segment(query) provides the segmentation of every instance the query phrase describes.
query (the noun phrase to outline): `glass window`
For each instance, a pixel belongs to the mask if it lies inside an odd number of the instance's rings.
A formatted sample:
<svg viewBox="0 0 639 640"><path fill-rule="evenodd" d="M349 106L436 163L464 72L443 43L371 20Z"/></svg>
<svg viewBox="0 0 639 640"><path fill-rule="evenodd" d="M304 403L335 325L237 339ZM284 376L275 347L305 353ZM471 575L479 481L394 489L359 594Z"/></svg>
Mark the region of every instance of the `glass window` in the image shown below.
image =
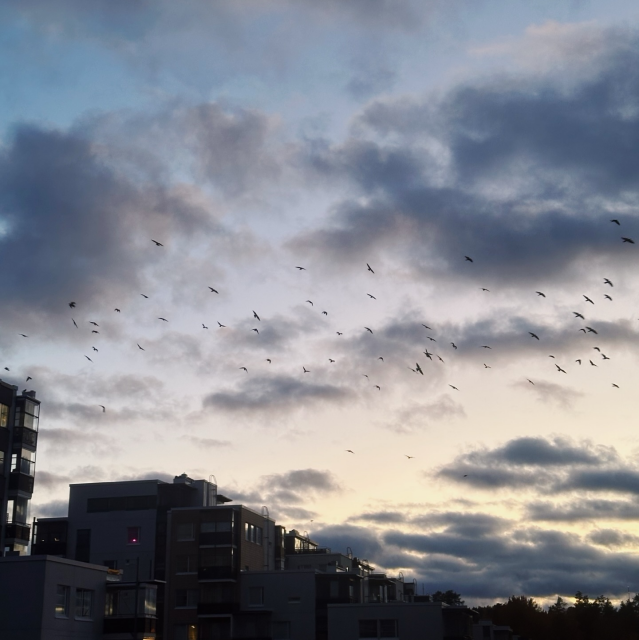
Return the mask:
<svg viewBox="0 0 639 640"><path fill-rule="evenodd" d="M227 583L217 583L215 584L207 585L207 587L202 590L201 601L207 603L228 603L234 601L234 593L233 586Z"/></svg>
<svg viewBox="0 0 639 640"><path fill-rule="evenodd" d="M359 620L359 638L363 639L366 638L378 638L377 629L377 620L376 619L372 620Z"/></svg>
<svg viewBox="0 0 639 640"><path fill-rule="evenodd" d="M194 527L193 523L182 523L177 525L177 541L194 540Z"/></svg>
<svg viewBox="0 0 639 640"><path fill-rule="evenodd" d="M56 588L55 613L55 617L62 618L67 618L69 614L70 587L65 585L57 585Z"/></svg>
<svg viewBox="0 0 639 640"><path fill-rule="evenodd" d="M176 602L175 604L176 608L196 608L198 604L199 598L199 589L176 589Z"/></svg>
<svg viewBox="0 0 639 640"><path fill-rule="evenodd" d="M75 618L85 618L89 619L92 617L93 595L94 592L91 590L76 588L76 607Z"/></svg>
<svg viewBox="0 0 639 640"><path fill-rule="evenodd" d="M203 533L214 533L216 530L216 523L214 522L202 522L200 526L200 532Z"/></svg>
<svg viewBox="0 0 639 640"><path fill-rule="evenodd" d="M398 638L397 629L398 625L396 619L380 619L379 622L379 632L380 630L379 638Z"/></svg>
<svg viewBox="0 0 639 640"><path fill-rule="evenodd" d="M260 587L249 587L248 592L248 602L249 606L262 606L264 603L264 591L263 587L259 586Z"/></svg>
<svg viewBox="0 0 639 640"><path fill-rule="evenodd" d="M175 640L197 640L197 625L188 625L180 624L174 626L174 636Z"/></svg>
<svg viewBox="0 0 639 640"><path fill-rule="evenodd" d="M127 544L140 544L140 538L141 528L138 526L131 527L127 527Z"/></svg>
<svg viewBox="0 0 639 640"><path fill-rule="evenodd" d="M0 405L0 427L7 427L8 421L9 408L7 405L1 404Z"/></svg>

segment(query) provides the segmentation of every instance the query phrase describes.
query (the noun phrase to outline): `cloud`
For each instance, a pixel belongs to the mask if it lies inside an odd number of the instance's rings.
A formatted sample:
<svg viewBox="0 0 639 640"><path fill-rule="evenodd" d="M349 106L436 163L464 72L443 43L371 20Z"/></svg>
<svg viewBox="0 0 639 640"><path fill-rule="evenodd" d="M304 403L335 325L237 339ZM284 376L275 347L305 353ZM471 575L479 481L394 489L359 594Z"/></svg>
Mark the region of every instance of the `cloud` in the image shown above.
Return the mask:
<svg viewBox="0 0 639 640"><path fill-rule="evenodd" d="M232 413L250 413L266 411L276 412L298 408L307 408L318 403L340 403L352 396L352 391L330 384L303 382L291 376L277 374L269 377L257 375L241 384L239 390L214 392L206 396L203 401L203 408L212 408Z"/></svg>
<svg viewBox="0 0 639 640"><path fill-rule="evenodd" d="M400 410L392 420L383 424L384 427L398 433L407 434L425 430L435 423L447 420L467 417L463 405L454 401L449 394L443 394L430 403L416 403Z"/></svg>
<svg viewBox="0 0 639 640"><path fill-rule="evenodd" d="M197 447L201 448L210 449L227 448L233 446L230 441L214 439L210 438L201 438L192 436L190 439Z"/></svg>
<svg viewBox="0 0 639 640"><path fill-rule="evenodd" d="M54 500L46 503L32 503L31 508L34 517L38 518L59 517L68 517L68 500Z"/></svg>
<svg viewBox="0 0 639 640"><path fill-rule="evenodd" d="M532 502L526 505L527 517L534 521L562 522L572 522L587 521L598 522L604 520L636 520L639 516L639 504L625 500L578 499L565 503L555 503L546 501Z"/></svg>

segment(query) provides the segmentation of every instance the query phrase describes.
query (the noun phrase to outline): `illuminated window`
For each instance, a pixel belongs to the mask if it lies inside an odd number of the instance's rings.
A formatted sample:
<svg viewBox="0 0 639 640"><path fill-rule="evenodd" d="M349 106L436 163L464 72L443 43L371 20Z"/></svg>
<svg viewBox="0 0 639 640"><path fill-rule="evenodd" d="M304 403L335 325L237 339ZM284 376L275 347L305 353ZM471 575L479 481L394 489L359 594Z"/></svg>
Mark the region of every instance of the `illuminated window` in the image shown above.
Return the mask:
<svg viewBox="0 0 639 640"><path fill-rule="evenodd" d="M67 618L69 614L70 587L65 585L56 585L56 594L55 617L60 618Z"/></svg>
<svg viewBox="0 0 639 640"><path fill-rule="evenodd" d="M140 544L140 535L141 529L139 526L127 527L127 544Z"/></svg>
<svg viewBox="0 0 639 640"><path fill-rule="evenodd" d="M9 409L8 405L0 404L0 427L7 427L8 421L8 417Z"/></svg>

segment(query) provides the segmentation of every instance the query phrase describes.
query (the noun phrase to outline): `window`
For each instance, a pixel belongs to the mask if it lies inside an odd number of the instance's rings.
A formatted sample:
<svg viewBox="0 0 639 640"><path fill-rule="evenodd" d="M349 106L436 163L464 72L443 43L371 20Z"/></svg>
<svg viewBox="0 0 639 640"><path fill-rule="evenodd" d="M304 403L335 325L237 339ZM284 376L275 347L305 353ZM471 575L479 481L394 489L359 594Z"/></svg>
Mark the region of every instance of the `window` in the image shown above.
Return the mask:
<svg viewBox="0 0 639 640"><path fill-rule="evenodd" d="M174 630L174 636L175 640L197 640L197 625L187 625L181 624L179 625L175 625Z"/></svg>
<svg viewBox="0 0 639 640"><path fill-rule="evenodd" d="M83 618L92 619L93 595L94 591L85 589L77 588L76 591L76 605L75 618Z"/></svg>
<svg viewBox="0 0 639 640"><path fill-rule="evenodd" d="M176 608L196 608L198 604L199 600L199 589L176 589L176 600L175 604Z"/></svg>
<svg viewBox="0 0 639 640"><path fill-rule="evenodd" d="M245 540L261 545L262 543L262 528L256 526L250 523L245 523Z"/></svg>
<svg viewBox="0 0 639 640"><path fill-rule="evenodd" d="M177 525L177 540L180 541L190 540L194 540L194 527L193 523L182 523Z"/></svg>
<svg viewBox="0 0 639 640"><path fill-rule="evenodd" d="M75 559L84 562L90 562L91 536L91 529L78 529L76 533L76 542Z"/></svg>
<svg viewBox="0 0 639 640"><path fill-rule="evenodd" d="M141 527L137 526L127 527L127 544L140 544L140 539Z"/></svg>
<svg viewBox="0 0 639 640"><path fill-rule="evenodd" d="M258 587L249 587L248 592L248 602L249 606L263 606L264 602L264 588L260 586Z"/></svg>
<svg viewBox="0 0 639 640"><path fill-rule="evenodd" d="M0 427L7 427L8 421L9 408L7 405L1 404L0 405Z"/></svg>
<svg viewBox="0 0 639 640"><path fill-rule="evenodd" d="M286 621L281 621L277 622L272 622L272 634L273 640L289 640L291 636L290 635L290 622Z"/></svg>
<svg viewBox="0 0 639 640"><path fill-rule="evenodd" d="M386 638L398 638L398 624L396 619L384 619L378 620L374 619L372 620L359 620L359 638L364 639L373 638L377 639Z"/></svg>
<svg viewBox="0 0 639 640"><path fill-rule="evenodd" d="M68 618L69 614L70 587L65 585L56 585L55 617L60 618Z"/></svg>
<svg viewBox="0 0 639 640"><path fill-rule="evenodd" d="M205 603L228 603L234 601L234 588L228 583L218 583L209 585L202 589L201 597L201 601Z"/></svg>
<svg viewBox="0 0 639 640"><path fill-rule="evenodd" d="M193 573L197 572L198 565L197 562L197 555L178 555L176 559L176 573Z"/></svg>

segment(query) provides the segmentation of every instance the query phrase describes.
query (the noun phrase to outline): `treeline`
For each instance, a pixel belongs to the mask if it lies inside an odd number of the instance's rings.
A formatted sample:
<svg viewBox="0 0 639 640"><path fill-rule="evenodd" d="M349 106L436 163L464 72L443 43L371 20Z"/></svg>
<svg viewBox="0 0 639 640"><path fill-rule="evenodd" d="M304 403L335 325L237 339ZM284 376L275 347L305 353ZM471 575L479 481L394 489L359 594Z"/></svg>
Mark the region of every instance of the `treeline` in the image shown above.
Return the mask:
<svg viewBox="0 0 639 640"><path fill-rule="evenodd" d="M587 594L577 591L574 604L570 604L560 597L545 611L534 599L523 596L511 596L507 602L485 607L476 607L481 619L489 619L496 625L507 625L517 634L528 640L639 640L639 595L621 602L617 607L606 597L600 596L591 600Z"/></svg>

